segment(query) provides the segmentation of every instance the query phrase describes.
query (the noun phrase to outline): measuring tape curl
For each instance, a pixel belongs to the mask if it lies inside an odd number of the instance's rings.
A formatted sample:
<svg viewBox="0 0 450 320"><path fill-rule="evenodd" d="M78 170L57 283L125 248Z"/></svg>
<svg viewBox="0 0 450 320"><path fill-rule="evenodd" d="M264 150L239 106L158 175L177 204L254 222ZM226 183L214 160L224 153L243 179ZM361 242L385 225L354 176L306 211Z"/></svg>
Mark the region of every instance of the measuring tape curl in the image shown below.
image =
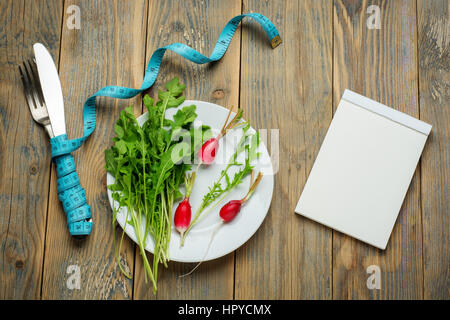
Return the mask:
<svg viewBox="0 0 450 320"><path fill-rule="evenodd" d="M98 96L109 97L121 99L128 99L133 97L148 89L155 83L165 51L170 50L197 64L202 64L217 61L221 59L225 53L239 24L244 17L248 17L253 19L259 23L271 41L272 48L276 48L281 43L281 39L277 30L271 21L263 15L258 13L248 13L236 16L228 22L221 33L212 53L210 57L207 57L188 46L181 43L174 43L158 49L153 53L147 66L143 82L139 89L135 89L118 86L108 86L103 88L87 99L84 105L83 113L84 131L83 136L77 139L69 140L70 144L70 152L76 151L95 129L96 121L95 103Z"/></svg>
<svg viewBox="0 0 450 320"><path fill-rule="evenodd" d="M158 49L153 53L147 66L142 85L139 89L135 89L118 86L108 86L101 89L86 100L83 111L84 132L82 137L70 141L65 134L51 139L52 153L52 158L56 163L58 175L58 194L67 215L69 227L72 235L79 234L89 234L92 227L90 207L86 204L85 191L80 186L73 159L70 153L78 149L94 130L96 123L96 97L102 96L123 99L129 99L148 89L155 83L165 51L170 50L197 64L203 64L220 60L225 53L234 35L236 30L243 18L248 17L259 23L271 41L272 48L276 48L281 43L281 39L277 30L271 21L263 15L258 13L249 13L236 16L228 22L221 33L210 57L205 56L187 45L180 43L174 43Z"/></svg>

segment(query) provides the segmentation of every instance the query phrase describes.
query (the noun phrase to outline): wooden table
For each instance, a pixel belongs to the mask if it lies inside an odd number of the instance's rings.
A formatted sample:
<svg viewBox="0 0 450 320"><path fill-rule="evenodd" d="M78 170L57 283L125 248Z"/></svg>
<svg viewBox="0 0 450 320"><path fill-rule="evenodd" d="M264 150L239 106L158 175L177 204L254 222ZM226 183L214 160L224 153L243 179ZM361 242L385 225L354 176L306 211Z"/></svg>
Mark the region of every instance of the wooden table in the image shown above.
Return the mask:
<svg viewBox="0 0 450 320"><path fill-rule="evenodd" d="M196 1L156 0L112 1L53 0L49 1L1 0L0 8L0 299L17 299L449 299L449 236L450 115L449 108L450 69L449 0L388 1L262 1L258 0ZM173 42L184 42L208 56L227 20L243 12L260 12L273 21L282 36L283 44L273 51L261 29L252 20L244 20L223 59L217 63L200 66L189 62L170 52L166 54L155 88L176 75L185 83L187 98L209 101L225 106L240 105L256 128L279 129L279 140L268 144L279 148L278 170L271 208L262 226L250 240L235 252L217 260L205 263L190 277L176 277L190 270L194 264L171 263L168 269L160 271L158 294L154 297L150 284L145 284L143 265L133 242L126 238L120 258L134 276L130 281L122 275L114 259L112 215L107 198L103 151L111 144L114 123L123 107L133 103L136 115L143 111L140 97L126 101L103 98L97 100L97 128L80 150L74 153L79 175L94 213L95 228L84 242L73 241L66 230L65 215L57 198L55 169L50 160L50 148L45 131L33 122L27 108L17 67L22 60L32 56L32 43L41 42L48 47L57 62L65 99L68 136L72 138L82 136L82 106L87 97L108 84L140 88L147 62L155 49ZM295 214L294 209L340 98L346 87L431 124L433 128L416 171L386 250L381 251ZM368 289L367 282L373 265L379 266L381 289ZM71 5L77 5L80 10L80 29L73 29L75 11ZM80 289L71 280L78 270L80 277ZM377 28L377 9L368 9L369 5L378 5L380 21Z"/></svg>

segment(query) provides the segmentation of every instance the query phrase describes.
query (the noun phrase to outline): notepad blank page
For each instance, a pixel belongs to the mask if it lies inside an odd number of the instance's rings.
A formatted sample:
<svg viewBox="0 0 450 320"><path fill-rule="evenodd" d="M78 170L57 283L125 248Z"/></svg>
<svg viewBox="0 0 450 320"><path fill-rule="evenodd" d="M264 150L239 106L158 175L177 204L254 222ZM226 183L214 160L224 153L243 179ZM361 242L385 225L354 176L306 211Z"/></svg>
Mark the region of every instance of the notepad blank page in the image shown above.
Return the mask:
<svg viewBox="0 0 450 320"><path fill-rule="evenodd" d="M427 137L423 134L345 100L341 100L307 181L295 211L309 218L382 249L385 248L415 170Z"/></svg>

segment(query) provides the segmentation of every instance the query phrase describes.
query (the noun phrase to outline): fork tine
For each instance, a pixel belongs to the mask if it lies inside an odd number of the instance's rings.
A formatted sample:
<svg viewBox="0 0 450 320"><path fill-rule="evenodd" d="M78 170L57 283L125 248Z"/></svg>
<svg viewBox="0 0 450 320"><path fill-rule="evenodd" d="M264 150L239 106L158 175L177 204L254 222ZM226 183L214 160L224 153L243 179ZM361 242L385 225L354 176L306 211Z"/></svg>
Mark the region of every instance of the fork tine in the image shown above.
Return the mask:
<svg viewBox="0 0 450 320"><path fill-rule="evenodd" d="M33 98L30 93L32 91L30 80L27 73L23 70L22 69L20 65L18 66L21 77L22 82L24 87L24 91L28 106L31 112L33 113L33 110L36 109ZM23 67L25 70L25 65Z"/></svg>
<svg viewBox="0 0 450 320"><path fill-rule="evenodd" d="M25 61L24 64L25 73L27 74L29 81L30 84L29 93L33 98L35 108L39 108L42 107L41 103L38 96L37 91L36 80L35 82L34 76L31 69L31 64L28 64L27 66L27 61Z"/></svg>
<svg viewBox="0 0 450 320"><path fill-rule="evenodd" d="M40 107L45 106L45 101L43 95L42 89L39 76L38 74L37 67L36 63L34 59L30 60L28 60L28 62L34 81L34 88L37 90L35 90L40 101Z"/></svg>

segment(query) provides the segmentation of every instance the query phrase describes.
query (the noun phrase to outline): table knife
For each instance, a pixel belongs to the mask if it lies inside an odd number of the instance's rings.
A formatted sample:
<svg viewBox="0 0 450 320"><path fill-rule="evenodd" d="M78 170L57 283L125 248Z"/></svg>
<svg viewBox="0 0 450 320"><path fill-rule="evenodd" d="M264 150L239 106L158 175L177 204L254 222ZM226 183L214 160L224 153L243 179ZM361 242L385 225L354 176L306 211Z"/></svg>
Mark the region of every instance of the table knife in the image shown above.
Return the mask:
<svg viewBox="0 0 450 320"><path fill-rule="evenodd" d="M78 176L75 170L75 162L73 157L70 152L66 152L68 141L66 131L63 96L60 81L56 67L51 55L45 47L40 42L33 45L38 73L44 99L47 106L49 116L54 135L55 137L51 139L52 149L52 160L56 163L58 197L62 203L67 219L67 224L71 235L78 238L81 238L90 234L92 227L92 216L91 207L87 204L86 199L85 190L81 187Z"/></svg>

